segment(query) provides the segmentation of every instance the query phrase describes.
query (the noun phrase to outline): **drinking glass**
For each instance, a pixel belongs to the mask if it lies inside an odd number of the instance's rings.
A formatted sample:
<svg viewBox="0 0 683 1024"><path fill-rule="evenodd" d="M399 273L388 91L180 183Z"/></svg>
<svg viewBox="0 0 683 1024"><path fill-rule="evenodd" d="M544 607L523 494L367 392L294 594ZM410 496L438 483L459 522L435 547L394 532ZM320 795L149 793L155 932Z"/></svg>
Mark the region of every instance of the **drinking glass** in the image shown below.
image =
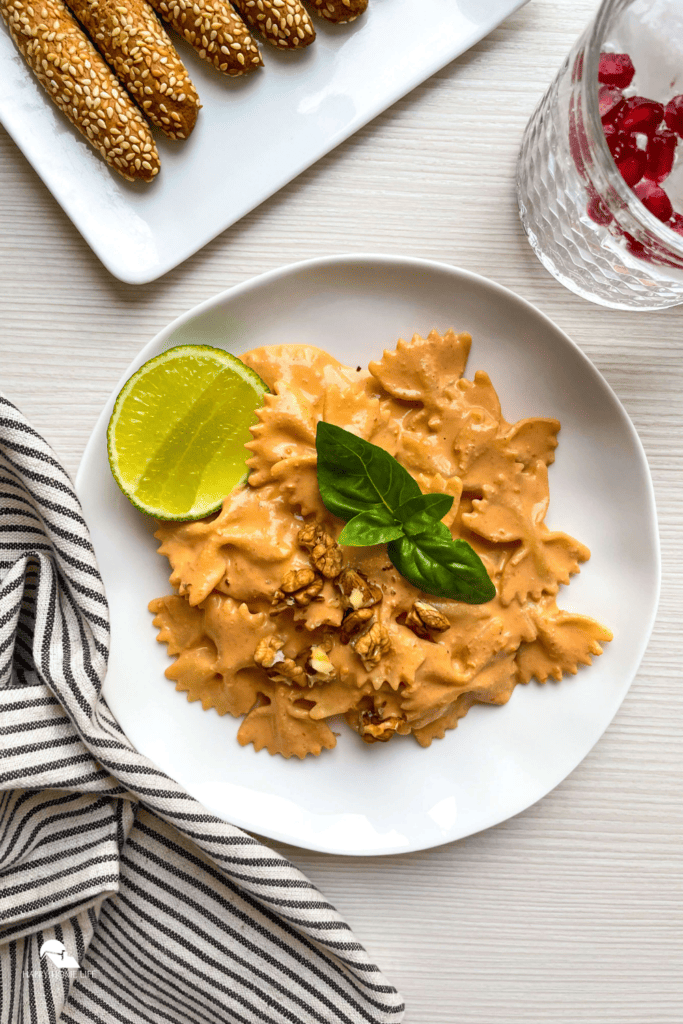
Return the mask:
<svg viewBox="0 0 683 1024"><path fill-rule="evenodd" d="M521 220L533 249L544 266L564 285L588 300L613 308L651 310L683 303L683 236L648 210L624 181L610 153L600 117L598 71L601 51L628 53L637 71L631 88L625 90L666 104L675 94L683 93L683 0L603 0L595 18L574 47L526 127L518 162L517 189ZM683 214L683 140L679 140L674 168L663 184L677 210Z"/></svg>

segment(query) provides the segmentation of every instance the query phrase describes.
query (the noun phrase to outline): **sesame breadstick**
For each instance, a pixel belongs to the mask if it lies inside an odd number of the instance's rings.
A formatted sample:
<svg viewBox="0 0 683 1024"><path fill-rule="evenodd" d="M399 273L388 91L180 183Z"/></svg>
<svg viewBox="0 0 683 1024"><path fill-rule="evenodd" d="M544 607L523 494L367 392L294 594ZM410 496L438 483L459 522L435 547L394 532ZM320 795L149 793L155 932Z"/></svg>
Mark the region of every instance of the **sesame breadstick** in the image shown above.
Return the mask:
<svg viewBox="0 0 683 1024"><path fill-rule="evenodd" d="M151 181L159 171L159 155L146 122L93 45L60 0L0 0L0 13L8 26L12 39L29 66L54 102L108 163L127 179Z"/></svg>
<svg viewBox="0 0 683 1024"><path fill-rule="evenodd" d="M352 21L366 11L368 4L368 0L307 0L316 12L330 21L336 23L344 23Z"/></svg>
<svg viewBox="0 0 683 1024"><path fill-rule="evenodd" d="M183 139L188 137L194 127L200 105L199 98L186 70L158 18L145 0L76 0L64 0L71 11L83 26L116 75L152 123L172 138Z"/></svg>
<svg viewBox="0 0 683 1024"><path fill-rule="evenodd" d="M289 49L300 48L310 45L315 39L315 31L309 14L298 0L232 0L234 5L252 27L258 30L265 40L276 46Z"/></svg>
<svg viewBox="0 0 683 1024"><path fill-rule="evenodd" d="M209 61L219 70L231 76L237 76L254 70L263 64L260 53L245 24L229 3L218 0L150 0L151 5L164 20L169 24L198 52L200 57Z"/></svg>

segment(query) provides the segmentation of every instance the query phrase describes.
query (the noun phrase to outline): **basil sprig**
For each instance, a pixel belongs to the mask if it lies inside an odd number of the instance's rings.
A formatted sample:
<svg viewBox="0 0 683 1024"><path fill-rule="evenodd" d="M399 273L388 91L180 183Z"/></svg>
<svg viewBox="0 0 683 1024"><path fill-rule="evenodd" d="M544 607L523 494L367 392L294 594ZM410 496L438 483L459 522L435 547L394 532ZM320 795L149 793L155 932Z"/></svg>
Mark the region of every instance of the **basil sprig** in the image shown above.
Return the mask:
<svg viewBox="0 0 683 1024"><path fill-rule="evenodd" d="M318 422L316 438L318 486L323 503L329 511L346 522L339 539L340 544L351 546L366 546L386 543L389 557L396 568L409 582L425 593L473 604L485 603L494 597L496 591L479 556L467 542L461 539L454 540L447 526L441 520L453 505L453 498L445 494L422 494L416 481L396 459L383 449L333 424Z"/></svg>

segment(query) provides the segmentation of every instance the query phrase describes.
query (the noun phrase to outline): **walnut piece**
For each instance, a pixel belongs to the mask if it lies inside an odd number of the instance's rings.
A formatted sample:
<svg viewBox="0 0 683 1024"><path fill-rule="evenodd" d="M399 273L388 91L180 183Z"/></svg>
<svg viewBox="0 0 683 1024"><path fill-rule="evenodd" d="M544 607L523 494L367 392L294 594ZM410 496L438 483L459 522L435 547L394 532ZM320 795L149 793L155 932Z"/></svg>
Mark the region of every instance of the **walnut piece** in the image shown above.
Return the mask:
<svg viewBox="0 0 683 1024"><path fill-rule="evenodd" d="M312 550L322 539L326 535L326 531L316 522L310 522L302 527L299 531L298 536L298 543L306 550Z"/></svg>
<svg viewBox="0 0 683 1024"><path fill-rule="evenodd" d="M291 659L286 657L283 652L284 642L279 636L264 637L258 644L254 654L254 660L256 664L264 668L271 680L282 683L298 682L303 680L304 670Z"/></svg>
<svg viewBox="0 0 683 1024"><path fill-rule="evenodd" d="M361 659L366 670L370 670L378 665L381 657L391 651L391 643L386 629L376 621L370 628L353 642L354 649Z"/></svg>
<svg viewBox="0 0 683 1024"><path fill-rule="evenodd" d="M336 669L329 657L333 645L331 637L326 637L318 644L311 646L304 667L305 672L308 678L309 686L317 683L330 681L336 677Z"/></svg>
<svg viewBox="0 0 683 1024"><path fill-rule="evenodd" d="M336 581L336 585L342 593L342 607L351 608L355 611L371 607L382 601L383 593L381 587L374 583L370 582L364 574L352 568L343 568Z"/></svg>
<svg viewBox="0 0 683 1024"><path fill-rule="evenodd" d="M273 682L289 684L293 682L301 684L305 683L305 673L303 668L299 666L291 659L285 658L282 662L275 665L273 669L267 670L270 678Z"/></svg>
<svg viewBox="0 0 683 1024"><path fill-rule="evenodd" d="M430 640L432 631L439 633L447 631L450 627L450 623L446 616L431 604L421 600L416 600L405 617L405 624L420 638Z"/></svg>
<svg viewBox="0 0 683 1024"><path fill-rule="evenodd" d="M365 629L371 624L374 619L374 612L369 608L361 608L356 611L348 610L343 619L340 630L340 639L342 644L346 645L351 641L352 637L358 634L361 630Z"/></svg>
<svg viewBox="0 0 683 1024"><path fill-rule="evenodd" d="M334 579L340 572L343 566L343 558L341 550L335 543L335 547L325 548L320 545L313 549L311 553L311 560L316 569L327 579Z"/></svg>
<svg viewBox="0 0 683 1024"><path fill-rule="evenodd" d="M401 722L399 718L390 718L378 723L369 723L361 725L361 736L367 742L387 742L396 731Z"/></svg>
<svg viewBox="0 0 683 1024"><path fill-rule="evenodd" d="M284 654L281 653L285 642L276 636L271 636L260 639L254 654L254 660L256 664L267 669L273 667L276 663L284 661Z"/></svg>
<svg viewBox="0 0 683 1024"><path fill-rule="evenodd" d="M309 523L300 530L298 537L299 543L304 549L308 550L311 563L316 570L329 580L337 577L343 568L343 556L338 544L327 532L323 527L316 523Z"/></svg>
<svg viewBox="0 0 683 1024"><path fill-rule="evenodd" d="M395 716L390 716L385 719L382 715L386 704L381 704L378 708L374 708L361 710L358 721L358 730L364 741L368 743L378 742L387 742L394 735L402 720Z"/></svg>
<svg viewBox="0 0 683 1024"><path fill-rule="evenodd" d="M288 607L306 607L314 600L322 600L319 596L325 580L312 569L307 567L297 570L291 570L286 573L279 590L274 593L272 603L271 613L276 614L283 611Z"/></svg>

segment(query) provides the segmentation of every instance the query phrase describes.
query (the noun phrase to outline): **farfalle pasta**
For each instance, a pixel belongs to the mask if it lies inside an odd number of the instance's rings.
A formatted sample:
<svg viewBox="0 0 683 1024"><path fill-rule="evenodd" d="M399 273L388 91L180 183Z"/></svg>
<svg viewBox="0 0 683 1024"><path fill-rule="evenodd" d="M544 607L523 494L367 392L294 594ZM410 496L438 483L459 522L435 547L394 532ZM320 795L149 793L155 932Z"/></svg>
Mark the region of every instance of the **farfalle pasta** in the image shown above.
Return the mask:
<svg viewBox="0 0 683 1024"><path fill-rule="evenodd" d="M474 703L505 704L517 683L561 678L599 654L612 633L591 618L559 610L554 597L591 553L578 541L543 524L548 505L548 465L553 462L560 424L555 419L531 418L508 424L488 375L478 370L471 381L463 377L471 343L469 334L431 334L401 342L366 371L346 367L317 347L292 345L258 348L242 358L270 387L251 433L248 482L226 497L219 514L199 522L161 524L156 534L171 565L172 594L150 602L159 637L175 660L165 673L191 701L200 700L203 708L245 717L238 732L238 742L287 757L318 753L337 744L328 720L340 715L368 743L411 733L422 747L454 728ZM336 544L343 524L324 508L317 486L315 436L319 420L336 424L387 450L415 477L423 493L447 493L456 499L444 521L454 536L467 540L481 558L496 588L496 598L483 605L470 605L421 593L395 570L383 545L355 549Z"/></svg>

